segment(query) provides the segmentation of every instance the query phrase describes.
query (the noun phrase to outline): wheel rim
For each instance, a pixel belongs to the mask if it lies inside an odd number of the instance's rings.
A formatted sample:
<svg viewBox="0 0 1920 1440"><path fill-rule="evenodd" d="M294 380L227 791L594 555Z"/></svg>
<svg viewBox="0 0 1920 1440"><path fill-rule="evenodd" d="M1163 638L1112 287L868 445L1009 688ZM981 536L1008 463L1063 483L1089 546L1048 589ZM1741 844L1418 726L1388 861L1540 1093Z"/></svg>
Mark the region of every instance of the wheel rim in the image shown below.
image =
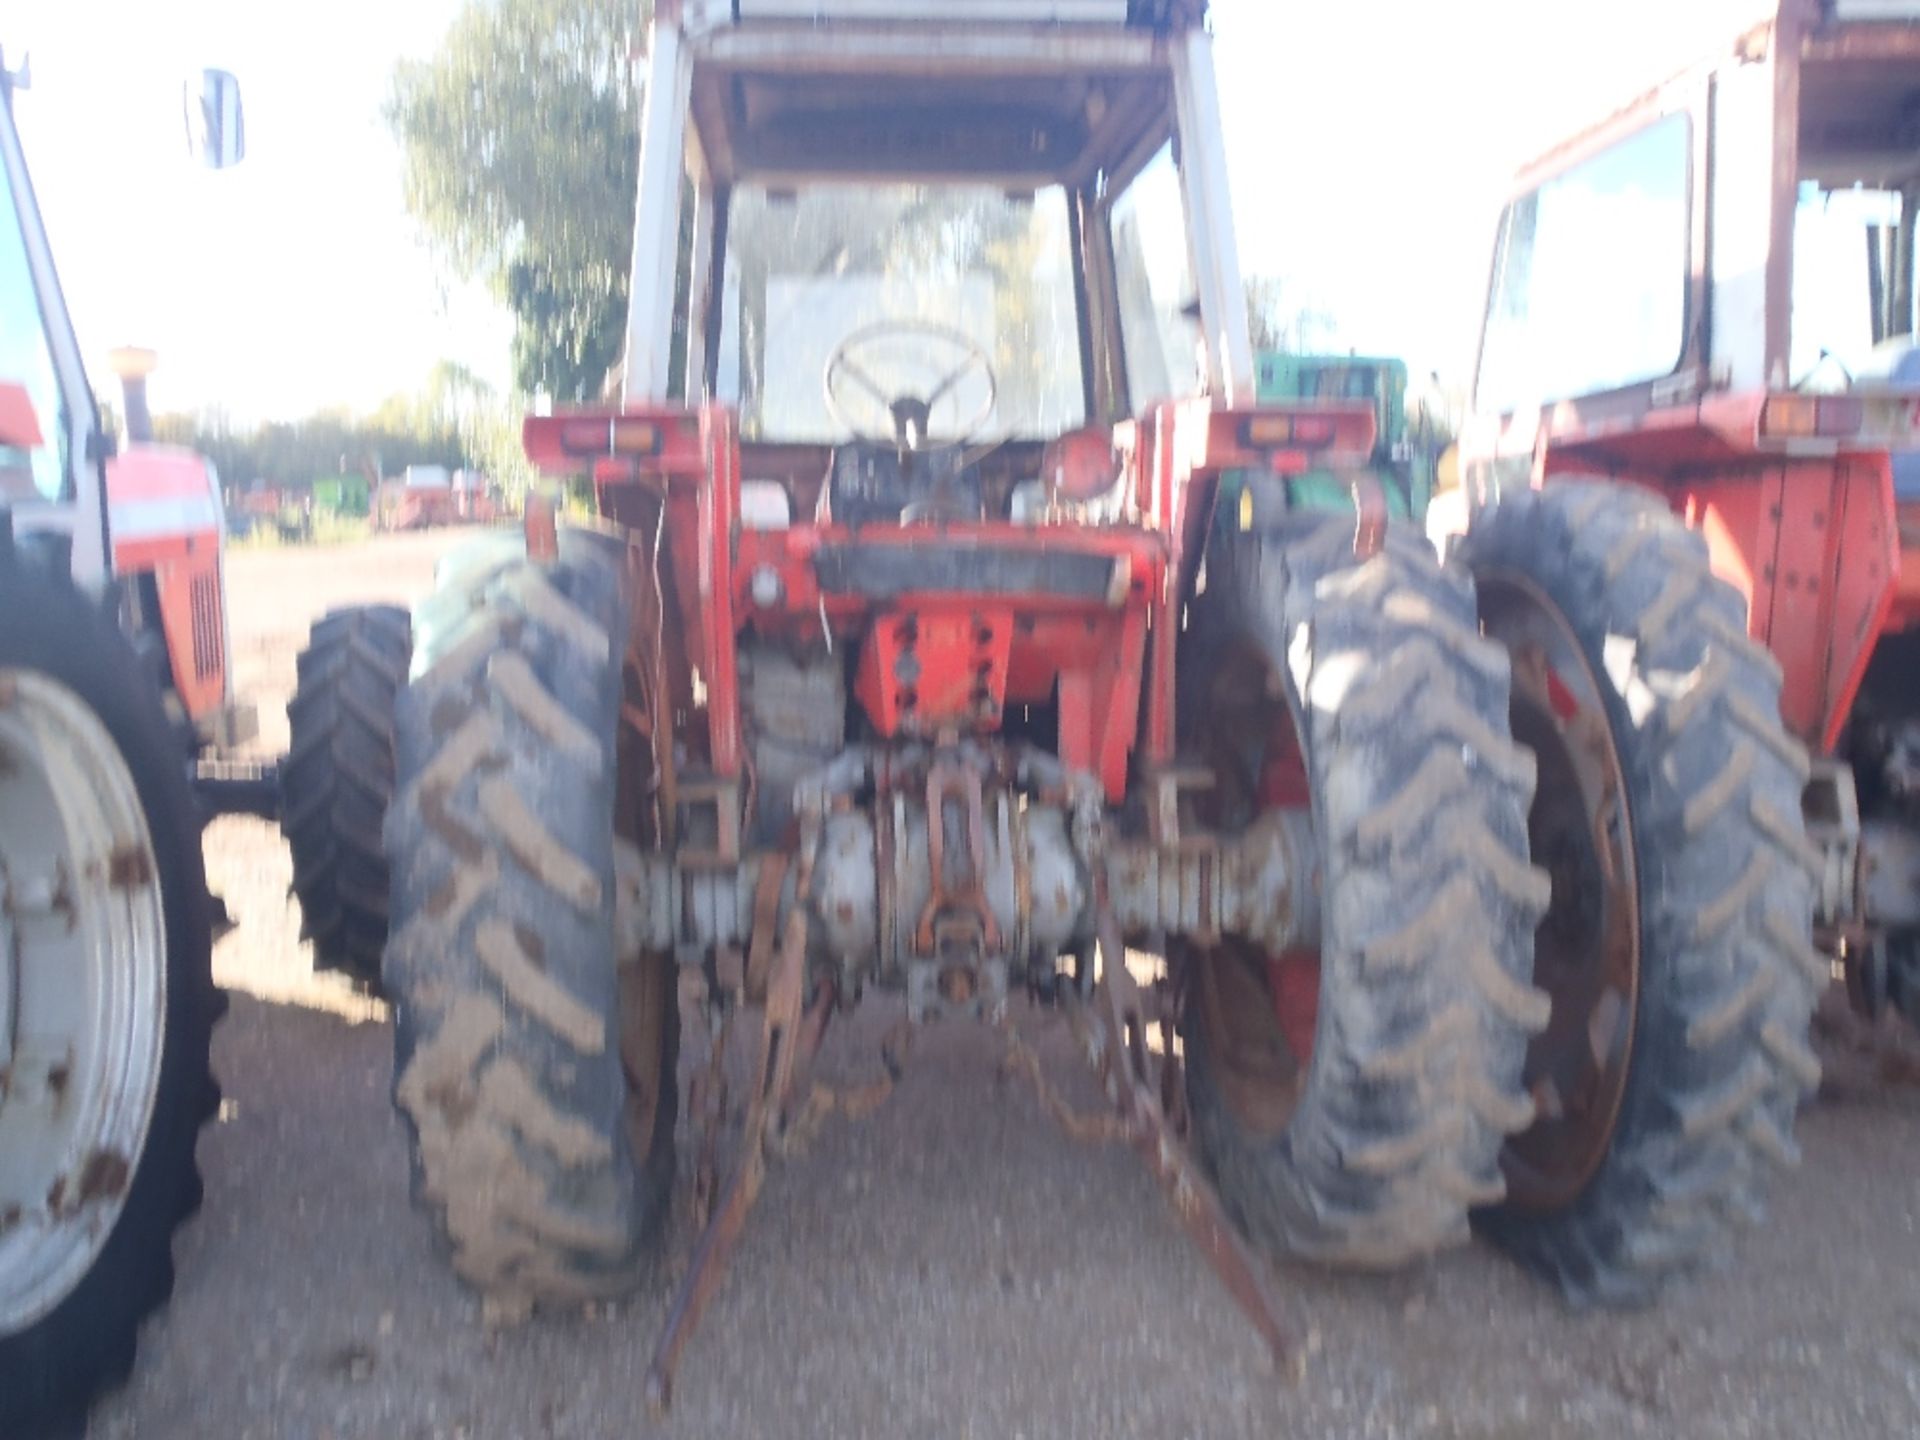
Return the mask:
<svg viewBox="0 0 1920 1440"><path fill-rule="evenodd" d="M1483 629L1507 648L1512 661L1511 723L1514 737L1537 757L1538 785L1528 820L1533 859L1553 880L1550 907L1536 934L1534 982L1553 1002L1548 1025L1529 1045L1523 1079L1537 1107L1535 1123L1502 1152L1510 1205L1535 1213L1559 1211L1574 1202L1597 1172L1612 1143L1631 1066L1641 967L1637 874L1625 777L1600 683L1563 611L1533 581L1496 571L1476 576Z"/></svg>
<svg viewBox="0 0 1920 1440"><path fill-rule="evenodd" d="M1211 1075L1225 1105L1241 1125L1256 1134L1275 1135L1286 1129L1305 1091L1319 1018L1320 951L1301 947L1272 954L1242 940L1230 938L1193 957L1191 1010L1203 1035ZM1294 709L1283 681L1260 647L1245 639L1214 658L1196 737L1216 782L1199 804L1205 823L1224 834L1241 830L1270 809L1310 809L1310 787Z"/></svg>
<svg viewBox="0 0 1920 1440"><path fill-rule="evenodd" d="M165 1039L166 949L164 905L153 846L136 786L115 743L92 710L73 691L35 672L0 669L0 1008L0 1335L17 1332L49 1312L83 1279L115 1228L153 1116Z"/></svg>

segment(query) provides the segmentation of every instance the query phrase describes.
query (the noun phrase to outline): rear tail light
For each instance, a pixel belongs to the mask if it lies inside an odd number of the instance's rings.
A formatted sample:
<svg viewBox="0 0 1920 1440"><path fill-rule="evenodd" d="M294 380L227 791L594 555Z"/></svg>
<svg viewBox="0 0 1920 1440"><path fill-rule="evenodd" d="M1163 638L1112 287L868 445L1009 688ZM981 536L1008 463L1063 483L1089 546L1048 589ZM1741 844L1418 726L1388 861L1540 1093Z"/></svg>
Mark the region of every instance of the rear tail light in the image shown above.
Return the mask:
<svg viewBox="0 0 1920 1440"><path fill-rule="evenodd" d="M1248 449L1264 449L1285 446L1312 448L1329 446L1335 441L1338 431L1337 422L1333 417L1322 415L1306 415L1269 414L1251 416L1245 423L1242 438Z"/></svg>
<svg viewBox="0 0 1920 1440"><path fill-rule="evenodd" d="M1784 439L1809 438L1845 438L1860 434L1865 422L1865 406L1860 399L1847 396L1775 395L1766 401L1760 421L1760 433L1763 438Z"/></svg>
<svg viewBox="0 0 1920 1440"><path fill-rule="evenodd" d="M566 422L560 428L560 445L567 454L577 456L626 455L650 455L658 452L661 440L661 429L654 421L620 418L584 419Z"/></svg>

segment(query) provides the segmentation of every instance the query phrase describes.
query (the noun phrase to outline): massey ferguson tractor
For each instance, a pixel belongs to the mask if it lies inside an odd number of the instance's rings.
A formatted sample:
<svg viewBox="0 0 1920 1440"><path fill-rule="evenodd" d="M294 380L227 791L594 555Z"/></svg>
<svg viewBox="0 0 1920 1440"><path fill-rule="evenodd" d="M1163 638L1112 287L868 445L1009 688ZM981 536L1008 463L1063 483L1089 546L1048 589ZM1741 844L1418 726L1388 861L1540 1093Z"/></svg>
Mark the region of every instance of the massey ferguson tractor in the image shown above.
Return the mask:
<svg viewBox="0 0 1920 1440"><path fill-rule="evenodd" d="M1530 1059L1527 1084L1566 1095L1567 1154L1594 1157L1587 1194L1696 1195L1692 1176L1711 1164L1734 1176L1791 1153L1779 1097L1817 1073L1799 1035L1804 999L1837 973L1860 1008L1920 1011L1920 476L1920 354L1915 345L1915 229L1920 220L1920 3L1898 0L1786 0L1725 50L1547 156L1523 174L1500 225L1462 476L1470 529L1455 553L1476 577L1482 628L1514 652L1513 733L1541 759L1532 856L1554 876L1555 900L1537 943L1535 978L1555 999L1550 1027L1594 1041L1577 1090ZM1643 1247L1598 1208L1587 1254L1613 1254L1605 1285L1632 1291L1706 1239L1691 1201ZM1598 990L1558 979L1585 953L1558 923L1563 895L1577 894L1606 937ZM1580 778L1587 803L1557 813L1546 803L1554 771ZM1819 950L1800 943L1801 871L1812 877ZM1703 943L1744 910L1762 923L1733 944ZM1788 775L1804 788L1805 832L1781 803ZM1662 957L1651 923L1694 940ZM1674 841L1649 837L1646 817L1658 814ZM1778 687L1786 736L1769 707Z"/></svg>
<svg viewBox="0 0 1920 1440"><path fill-rule="evenodd" d="M219 1101L209 1066L209 1034L224 1004L210 973L215 906L206 889L199 839L205 818L249 788L238 775L197 774L204 753L243 734L228 682L217 487L203 459L135 442L111 460L14 129L12 103L21 78L0 63L0 1436L21 1436L46 1423L70 1424L94 1389L127 1373L140 1320L172 1289L172 1232L200 1201L196 1135ZM208 71L198 129L206 164L225 167L240 157L233 77ZM129 400L140 401L144 357L126 354Z"/></svg>
<svg viewBox="0 0 1920 1440"><path fill-rule="evenodd" d="M743 1137L723 1180L713 1138L726 1072L696 1064L694 1203L705 1225L648 1377L658 1405L774 1156L831 1113L862 1113L884 1089L842 1094L803 1078L829 1018L873 996L904 1013L883 1057L897 1071L913 1027L969 1019L1005 1029L1009 1060L1074 1129L1133 1141L1270 1345L1286 1344L1254 1252L1366 1269L1403 1265L1465 1238L1471 1220L1578 1301L1632 1301L1714 1249L1791 1147L1794 1109L1817 1075L1805 1032L1828 966L1810 939L1819 850L1801 827L1806 753L1780 722L1780 670L1747 632L1745 603L1657 493L1608 479L1487 495L1462 564L1390 517L1371 399L1257 403L1203 1L661 0L651 38L623 400L527 421L528 453L555 476L590 477L599 521L571 528L536 504L519 539L472 554L415 615L412 681L399 701L386 988L396 1002L396 1100L413 1133L416 1189L464 1275L501 1315L620 1292L637 1283L674 1191L682 995L713 1058L738 1019L755 1045ZM1105 1077L1109 1114L1071 1113L1008 1017L1027 999L1063 1008Z"/></svg>

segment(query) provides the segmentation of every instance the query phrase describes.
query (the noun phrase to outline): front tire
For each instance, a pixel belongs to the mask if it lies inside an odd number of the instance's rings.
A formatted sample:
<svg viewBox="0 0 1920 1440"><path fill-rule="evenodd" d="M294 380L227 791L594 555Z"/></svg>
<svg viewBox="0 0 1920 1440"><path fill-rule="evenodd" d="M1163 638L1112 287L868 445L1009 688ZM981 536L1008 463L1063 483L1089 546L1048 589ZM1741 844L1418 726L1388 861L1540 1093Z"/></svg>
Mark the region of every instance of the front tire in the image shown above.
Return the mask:
<svg viewBox="0 0 1920 1440"><path fill-rule="evenodd" d="M1194 1133L1229 1210L1258 1244L1278 1254L1374 1269L1402 1264L1466 1239L1468 1207L1500 1196L1499 1149L1533 1114L1518 1081L1528 1035L1545 1022L1545 1000L1529 986L1529 935L1547 900L1545 878L1527 863L1525 812L1534 782L1532 760L1506 736L1506 657L1478 634L1465 576L1442 568L1419 536L1392 530L1377 556L1355 560L1352 521L1299 516L1260 533L1216 534L1182 658L1182 744L1198 748L1216 778L1210 823L1232 832L1276 806L1311 807L1319 856L1320 948L1269 956L1239 944L1187 956L1186 1052Z"/></svg>
<svg viewBox="0 0 1920 1440"><path fill-rule="evenodd" d="M596 532L562 531L558 561L548 566L494 557L484 565L454 567L424 613L417 678L397 705L398 795L385 831L393 875L393 928L384 975L395 1010L396 1104L414 1132L416 1197L441 1226L457 1271L503 1315L520 1314L540 1302L576 1302L629 1289L667 1214L674 1166L676 987L670 955L618 956L614 937L616 749L628 620L622 542Z"/></svg>
<svg viewBox="0 0 1920 1440"><path fill-rule="evenodd" d="M219 1103L209 1064L210 1033L224 1003L211 974L211 910L202 867L198 815L157 689L120 631L64 577L47 573L0 537L0 890L7 900L0 968L0 1202L0 1435L76 1422L93 1393L124 1378L132 1366L138 1325L173 1289L171 1236L202 1199L195 1154L199 1130Z"/></svg>
<svg viewBox="0 0 1920 1440"><path fill-rule="evenodd" d="M1527 1079L1542 1116L1504 1155L1510 1198L1478 1217L1485 1233L1580 1304L1636 1305L1725 1249L1731 1224L1757 1214L1763 1178L1794 1159L1794 1111L1819 1079L1807 1027L1828 968L1811 944L1815 855L1805 837L1800 806L1808 760L1780 723L1780 667L1748 634L1740 595L1712 575L1704 542L1684 527L1658 495L1621 484L1567 481L1505 497L1478 516L1460 551L1476 577L1484 626L1514 657L1513 732L1537 752L1541 779L1530 820L1535 854L1554 874L1554 901L1537 937L1535 979L1555 997L1552 1023L1529 1050Z"/></svg>

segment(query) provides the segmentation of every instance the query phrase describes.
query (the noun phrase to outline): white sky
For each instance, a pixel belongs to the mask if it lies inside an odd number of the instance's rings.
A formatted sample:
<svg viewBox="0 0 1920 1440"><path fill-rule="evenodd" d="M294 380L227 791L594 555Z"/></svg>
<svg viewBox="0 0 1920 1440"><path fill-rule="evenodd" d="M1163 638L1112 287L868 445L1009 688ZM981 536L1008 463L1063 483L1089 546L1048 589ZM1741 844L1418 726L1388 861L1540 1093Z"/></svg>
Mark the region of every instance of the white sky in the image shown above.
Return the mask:
<svg viewBox="0 0 1920 1440"><path fill-rule="evenodd" d="M82 343L100 386L108 347L136 342L160 349L156 409L225 408L238 419L293 417L333 403L363 408L422 383L435 360L454 359L504 384L510 324L485 295L445 282L403 208L398 150L379 114L397 58L431 52L460 0L340 0L295 6L286 0L8 0L0 29L10 64L31 51L34 88L16 97L16 112ZM1471 364L1495 219L1508 177L1526 159L1710 49L1765 5L1754 0L1214 0L1218 63L1244 270L1283 276L1301 300L1334 315L1336 344L1408 356L1415 368L1463 381ZM202 172L187 160L179 110L181 78L207 64L235 71L245 94L248 160L231 173Z"/></svg>

